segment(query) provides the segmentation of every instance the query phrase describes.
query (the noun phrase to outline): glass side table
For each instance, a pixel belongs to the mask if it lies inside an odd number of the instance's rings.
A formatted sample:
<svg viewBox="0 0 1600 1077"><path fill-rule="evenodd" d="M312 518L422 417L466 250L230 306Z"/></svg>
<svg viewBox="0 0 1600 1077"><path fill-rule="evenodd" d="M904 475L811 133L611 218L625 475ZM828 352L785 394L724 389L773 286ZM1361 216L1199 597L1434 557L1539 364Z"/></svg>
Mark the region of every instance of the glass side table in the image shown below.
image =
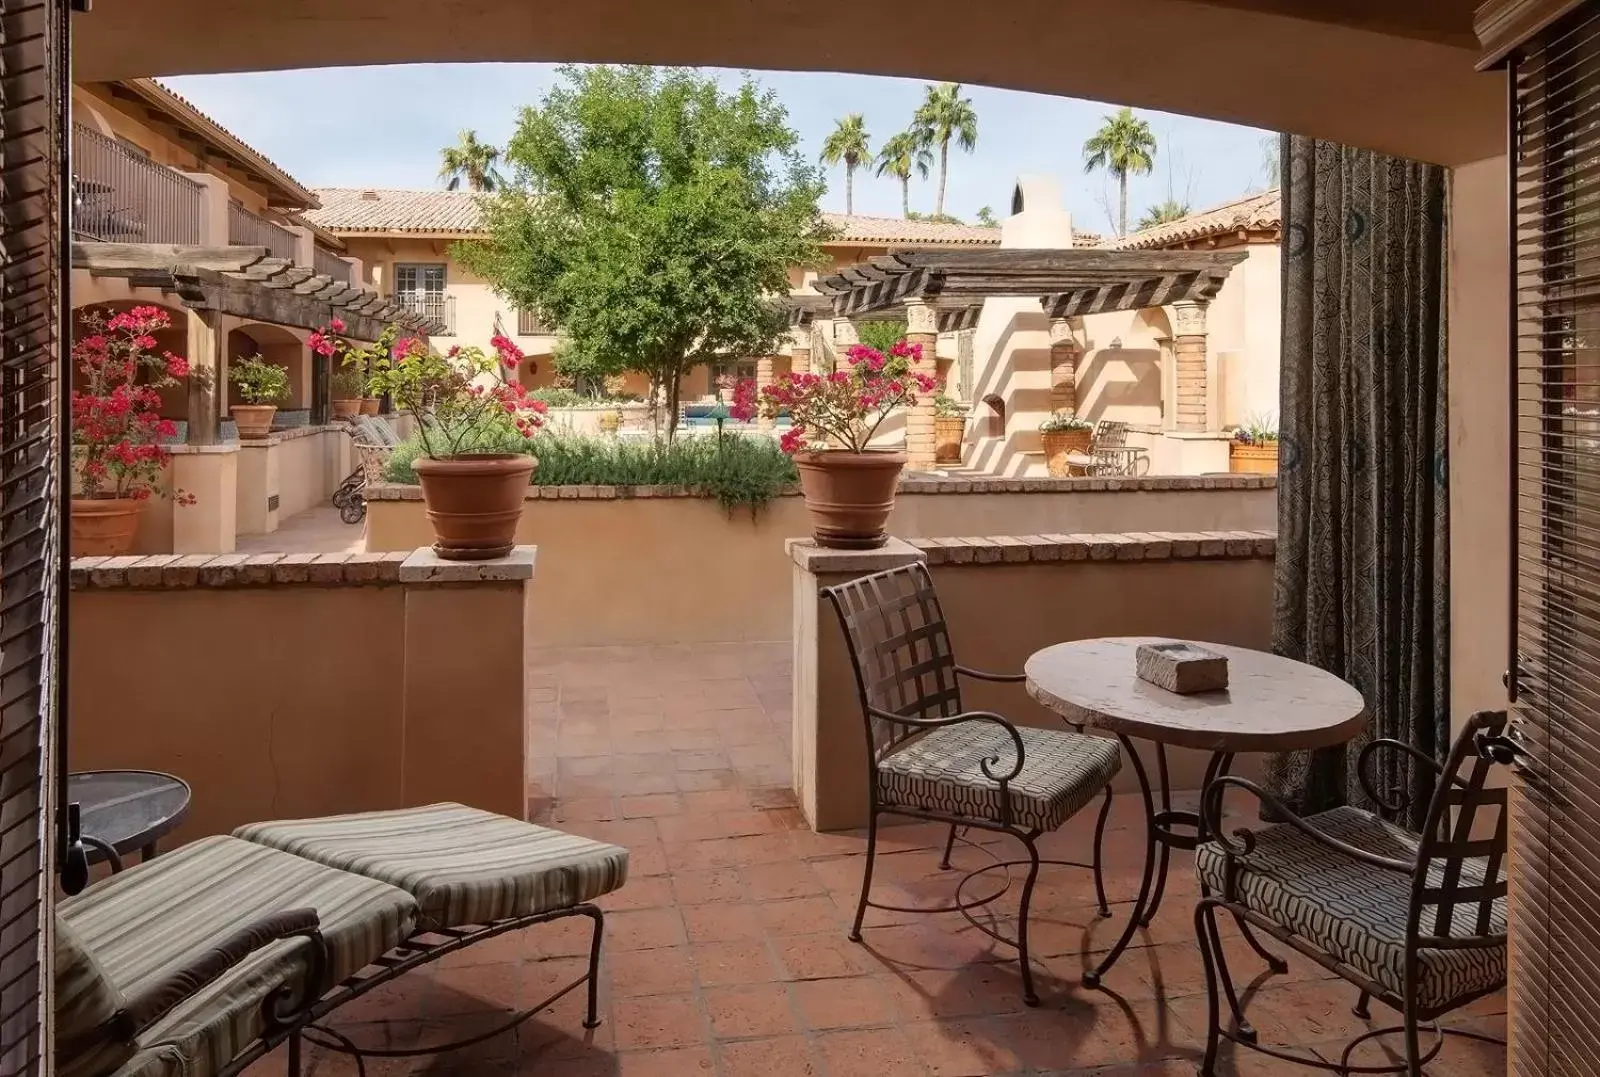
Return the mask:
<svg viewBox="0 0 1600 1077"><path fill-rule="evenodd" d="M90 864L109 861L114 870L121 870L121 857L138 850L142 861L155 857L159 840L178 826L187 815L191 798L190 786L180 778L161 772L133 770L108 770L71 773L68 777L68 800L79 805L82 835Z"/></svg>

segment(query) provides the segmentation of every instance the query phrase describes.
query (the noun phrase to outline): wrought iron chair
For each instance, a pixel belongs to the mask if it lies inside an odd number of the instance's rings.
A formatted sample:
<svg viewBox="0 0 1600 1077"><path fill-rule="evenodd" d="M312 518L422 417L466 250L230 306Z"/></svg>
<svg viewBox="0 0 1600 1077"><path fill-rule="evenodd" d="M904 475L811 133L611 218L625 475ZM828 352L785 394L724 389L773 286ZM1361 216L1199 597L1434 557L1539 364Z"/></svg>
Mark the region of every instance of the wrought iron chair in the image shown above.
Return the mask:
<svg viewBox="0 0 1600 1077"><path fill-rule="evenodd" d="M1018 949L1025 1002L1038 1004L1028 953L1028 915L1040 864L1092 865L1040 858L1036 838L1059 827L1104 791L1095 833L1093 870L1101 915L1109 915L1101 872L1101 844L1111 797L1110 783L1122 763L1116 741L1067 731L1020 728L994 712L965 710L961 692L962 678L1007 683L1022 682L1024 676L985 673L957 665L933 582L925 566L918 564L871 575L823 590L838 615L851 656L867 735L870 809L867 852L858 907L849 937L858 943L867 906L902 912L960 912L992 938ZM962 879L952 904L933 908L905 908L870 901L880 814L894 814L951 824L940 866L948 869L958 828L978 828L1012 835L1022 843L1029 858L988 864ZM971 910L997 899L1007 887L972 901L961 898L964 885L975 875L1027 865L1020 898L1019 927L1014 940L973 918Z"/></svg>
<svg viewBox="0 0 1600 1077"><path fill-rule="evenodd" d="M1100 420L1096 425L1086 452L1069 454L1067 460L1069 472L1095 476L1134 476L1149 466L1145 448L1127 446L1128 423L1122 421Z"/></svg>
<svg viewBox="0 0 1600 1077"><path fill-rule="evenodd" d="M1507 790L1485 785L1490 766L1506 759L1505 712L1482 712L1471 717L1443 766L1405 743L1384 739L1367 744L1358 758L1358 777L1379 814L1347 806L1302 819L1252 782L1235 777L1218 778L1205 789L1202 808L1208 833L1217 836L1195 852L1202 893L1194 919L1208 979L1209 1023L1202 1075L1212 1077L1220 1039L1231 1040L1283 1060L1341 1072L1395 1072L1417 1077L1442 1046L1444 1032L1498 1042L1475 1031L1439 1027L1439 1016L1501 989L1506 982ZM1366 1031L1348 1044L1338 1064L1273 1045L1260 1044L1245 1017L1222 951L1216 923L1216 910L1225 909L1274 936L1360 989L1354 1013L1366 1019L1370 996L1401 1012L1402 1024ZM1221 827L1223 799L1229 785L1247 791L1284 822L1227 837ZM1351 1055L1364 1042L1399 1031L1405 1035L1404 1064L1351 1067ZM1406 789L1433 787L1420 835L1393 822L1411 807ZM1398 787L1380 791L1374 770L1381 762ZM1426 1052L1421 1048L1420 1023L1432 1021L1434 1036ZM1218 987L1230 1008L1234 1028L1222 1027ZM1379 760L1385 752L1398 753L1398 759ZM1404 785L1407 764L1415 769Z"/></svg>

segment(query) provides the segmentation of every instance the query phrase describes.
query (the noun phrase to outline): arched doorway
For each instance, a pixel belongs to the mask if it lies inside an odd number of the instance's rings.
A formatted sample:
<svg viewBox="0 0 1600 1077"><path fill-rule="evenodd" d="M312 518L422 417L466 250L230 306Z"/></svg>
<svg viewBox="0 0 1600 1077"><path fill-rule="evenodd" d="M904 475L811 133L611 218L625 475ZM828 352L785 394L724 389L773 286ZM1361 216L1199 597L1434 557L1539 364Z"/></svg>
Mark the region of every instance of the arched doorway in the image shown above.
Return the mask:
<svg viewBox="0 0 1600 1077"><path fill-rule="evenodd" d="M989 394L982 399L987 408L985 415L985 436L996 438L1004 438L1006 434L1006 407L1005 402L998 394Z"/></svg>
<svg viewBox="0 0 1600 1077"><path fill-rule="evenodd" d="M288 398L278 403L279 413L274 425L302 425L308 420L312 397L311 370L304 341L297 331L264 323L247 322L229 330L225 350L225 364L240 359L258 355L265 360L288 370L290 386ZM225 408L243 402L236 387L229 380L223 400ZM226 366L219 376L227 378Z"/></svg>

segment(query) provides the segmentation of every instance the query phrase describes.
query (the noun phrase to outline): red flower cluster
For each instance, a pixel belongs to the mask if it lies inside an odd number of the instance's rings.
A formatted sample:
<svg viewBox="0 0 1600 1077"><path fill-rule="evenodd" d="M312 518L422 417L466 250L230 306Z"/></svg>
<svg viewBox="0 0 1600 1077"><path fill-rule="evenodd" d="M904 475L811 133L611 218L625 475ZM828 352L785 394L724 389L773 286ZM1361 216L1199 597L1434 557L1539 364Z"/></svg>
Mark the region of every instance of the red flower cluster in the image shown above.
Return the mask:
<svg viewBox="0 0 1600 1077"><path fill-rule="evenodd" d="M502 367L507 370L515 370L525 358L524 354L516 344L509 338L502 334L498 334L490 338L490 345L496 352Z"/></svg>
<svg viewBox="0 0 1600 1077"><path fill-rule="evenodd" d="M837 370L825 375L808 372L790 372L757 393L754 383L746 378L736 388L730 415L743 422L759 414L771 419L786 412L793 424L780 440L780 447L789 455L806 449L808 436L833 440L849 451L862 452L891 410L914 403L918 397L933 393L937 384L932 376L914 368L922 359L921 345L897 341L888 355L865 345L855 345L847 351L849 370Z"/></svg>
<svg viewBox="0 0 1600 1077"><path fill-rule="evenodd" d="M176 433L176 424L160 417L161 397L157 390L189 375L188 360L167 351L156 355L157 333L171 326L167 312L149 305L111 314L96 310L81 317L84 331L71 349L79 379L71 400L73 449L81 491L84 497L123 497L144 500L160 489L160 478L170 456L159 444ZM183 494L176 499L179 504L193 504L193 494Z"/></svg>

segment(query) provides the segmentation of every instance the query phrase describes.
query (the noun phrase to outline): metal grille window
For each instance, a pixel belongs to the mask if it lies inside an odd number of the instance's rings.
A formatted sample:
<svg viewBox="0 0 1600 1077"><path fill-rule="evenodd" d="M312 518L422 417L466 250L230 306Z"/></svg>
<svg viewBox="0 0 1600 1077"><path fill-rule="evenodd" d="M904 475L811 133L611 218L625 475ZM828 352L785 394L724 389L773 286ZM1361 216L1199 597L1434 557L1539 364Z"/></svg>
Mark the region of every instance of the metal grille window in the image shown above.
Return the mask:
<svg viewBox="0 0 1600 1077"><path fill-rule="evenodd" d="M1511 320L1514 417L1512 545L1515 562L1511 667L1520 755L1512 882L1514 939L1511 988L1518 1025L1508 1060L1509 1073L1525 1076L1590 1073L1600 1042L1600 849L1592 835L1600 804L1600 6L1590 2L1553 24L1509 59L1514 312Z"/></svg>
<svg viewBox="0 0 1600 1077"><path fill-rule="evenodd" d="M416 294L441 295L445 292L446 276L446 266L442 264L406 264L402 263L395 266L395 292L400 295Z"/></svg>

